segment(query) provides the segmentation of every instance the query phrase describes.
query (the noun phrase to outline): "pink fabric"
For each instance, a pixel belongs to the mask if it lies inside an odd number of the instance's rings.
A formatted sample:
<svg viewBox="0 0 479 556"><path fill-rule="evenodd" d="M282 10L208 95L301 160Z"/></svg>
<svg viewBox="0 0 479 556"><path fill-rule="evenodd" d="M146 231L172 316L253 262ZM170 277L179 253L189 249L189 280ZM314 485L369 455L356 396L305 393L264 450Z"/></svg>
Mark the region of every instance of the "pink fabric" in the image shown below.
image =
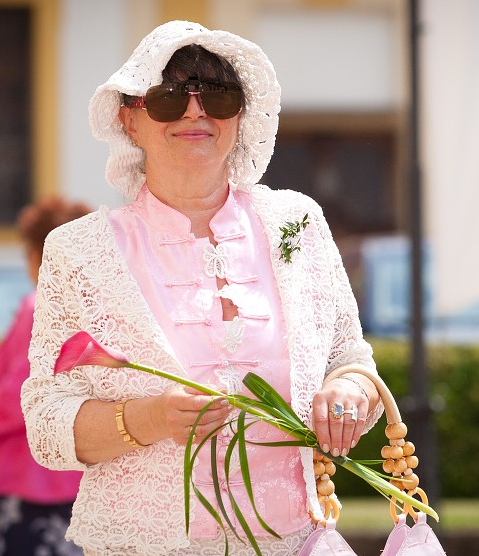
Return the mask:
<svg viewBox="0 0 479 556"><path fill-rule="evenodd" d="M217 244L216 248L205 238L195 238L188 218L160 202L145 186L133 204L112 211L109 216L117 241L130 269L152 311L165 332L183 366L193 379L205 383L209 382L233 392L241 392L243 387L241 380L249 370L261 375L290 402L289 360L280 301L269 258L269 250L262 227L249 202L249 196L240 192L230 192L225 204L209 223ZM282 535L300 530L311 522L306 510L306 496L302 465L297 448L250 446L248 452L256 504L260 514L272 528ZM256 521L242 481L241 473L237 465L230 482L231 490L256 534L264 535L264 531ZM193 538L213 538L218 534L217 523L199 505L190 531ZM210 473L209 450L205 451L196 470L196 481L202 492L213 502L214 495ZM249 429L248 437L255 442L285 440L285 434L267 425L258 424ZM238 308L239 317L228 323L223 322L221 295L230 298ZM231 431L226 428L218 438L220 470ZM226 279L227 285L218 293L217 277ZM222 490L226 493L224 476L220 476ZM225 496L225 506L230 509L229 499Z"/></svg>
<svg viewBox="0 0 479 556"><path fill-rule="evenodd" d="M0 495L18 497L25 501L42 504L72 502L77 494L81 473L66 471L51 471L41 466L34 461L27 443L25 425L20 404L20 391L22 383L29 376L29 364L27 358L32 328L35 291L23 299L12 325L0 346Z"/></svg>

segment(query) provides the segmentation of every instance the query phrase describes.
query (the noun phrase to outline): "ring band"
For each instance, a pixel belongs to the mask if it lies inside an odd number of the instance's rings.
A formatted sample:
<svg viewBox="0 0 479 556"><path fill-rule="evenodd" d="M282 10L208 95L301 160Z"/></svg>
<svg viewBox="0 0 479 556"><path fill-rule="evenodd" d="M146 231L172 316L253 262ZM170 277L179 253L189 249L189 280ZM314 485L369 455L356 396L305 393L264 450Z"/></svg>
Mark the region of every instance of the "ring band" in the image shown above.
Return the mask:
<svg viewBox="0 0 479 556"><path fill-rule="evenodd" d="M351 415L351 419L356 422L358 415L358 410L356 406L353 406L352 409L344 409L343 404L337 402L333 402L330 411L334 419L342 419L343 415L347 414Z"/></svg>
<svg viewBox="0 0 479 556"><path fill-rule="evenodd" d="M356 406L353 406L352 409L347 410L343 410L343 414L350 414L351 416L351 420L355 422L357 422L358 414L358 410Z"/></svg>

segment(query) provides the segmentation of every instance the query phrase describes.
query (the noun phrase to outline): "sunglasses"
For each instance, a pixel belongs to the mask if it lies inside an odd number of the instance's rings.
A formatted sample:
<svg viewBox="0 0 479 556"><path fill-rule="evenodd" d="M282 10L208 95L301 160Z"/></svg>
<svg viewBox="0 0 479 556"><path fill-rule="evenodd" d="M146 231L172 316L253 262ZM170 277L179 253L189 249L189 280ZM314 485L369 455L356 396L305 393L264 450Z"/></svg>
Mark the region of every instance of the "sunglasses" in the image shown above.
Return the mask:
<svg viewBox="0 0 479 556"><path fill-rule="evenodd" d="M210 117L216 119L228 119L237 115L242 110L243 94L239 85L232 82L204 81L196 79L190 79L184 82L169 84L163 84L150 87L144 97L139 97L127 107L146 109L149 117L157 122L170 122L180 119L185 113L191 95L196 95L202 109Z"/></svg>

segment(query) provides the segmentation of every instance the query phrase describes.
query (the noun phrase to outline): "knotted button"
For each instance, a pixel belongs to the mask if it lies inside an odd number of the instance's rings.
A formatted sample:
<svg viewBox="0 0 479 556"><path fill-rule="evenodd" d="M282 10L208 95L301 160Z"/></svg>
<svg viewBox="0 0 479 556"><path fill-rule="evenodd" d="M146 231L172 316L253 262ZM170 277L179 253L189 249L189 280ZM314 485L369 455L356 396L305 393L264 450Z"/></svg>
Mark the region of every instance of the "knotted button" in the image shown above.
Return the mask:
<svg viewBox="0 0 479 556"><path fill-rule="evenodd" d="M227 253L225 247L221 244L215 246L209 243L204 248L203 255L203 259L205 262L205 274L211 278L216 277L224 279L226 275L227 263Z"/></svg>

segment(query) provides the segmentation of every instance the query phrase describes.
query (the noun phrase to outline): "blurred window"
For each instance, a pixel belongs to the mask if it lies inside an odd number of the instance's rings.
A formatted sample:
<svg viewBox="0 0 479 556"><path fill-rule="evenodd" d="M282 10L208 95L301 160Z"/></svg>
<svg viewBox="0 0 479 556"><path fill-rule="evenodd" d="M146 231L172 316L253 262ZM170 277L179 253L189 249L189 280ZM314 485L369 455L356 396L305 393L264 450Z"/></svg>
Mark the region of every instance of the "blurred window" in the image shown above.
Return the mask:
<svg viewBox="0 0 479 556"><path fill-rule="evenodd" d="M0 66L1 70L0 89L0 225L12 225L20 208L31 200L32 183L31 156L31 93L32 89L31 68L31 8L14 8L0 7Z"/></svg>
<svg viewBox="0 0 479 556"><path fill-rule="evenodd" d="M314 198L322 207L337 241L348 235L381 233L394 231L397 227L394 206L394 138L392 133L329 133L308 130L304 132L279 133L271 163L262 181L271 187L279 189L288 188L298 190Z"/></svg>

